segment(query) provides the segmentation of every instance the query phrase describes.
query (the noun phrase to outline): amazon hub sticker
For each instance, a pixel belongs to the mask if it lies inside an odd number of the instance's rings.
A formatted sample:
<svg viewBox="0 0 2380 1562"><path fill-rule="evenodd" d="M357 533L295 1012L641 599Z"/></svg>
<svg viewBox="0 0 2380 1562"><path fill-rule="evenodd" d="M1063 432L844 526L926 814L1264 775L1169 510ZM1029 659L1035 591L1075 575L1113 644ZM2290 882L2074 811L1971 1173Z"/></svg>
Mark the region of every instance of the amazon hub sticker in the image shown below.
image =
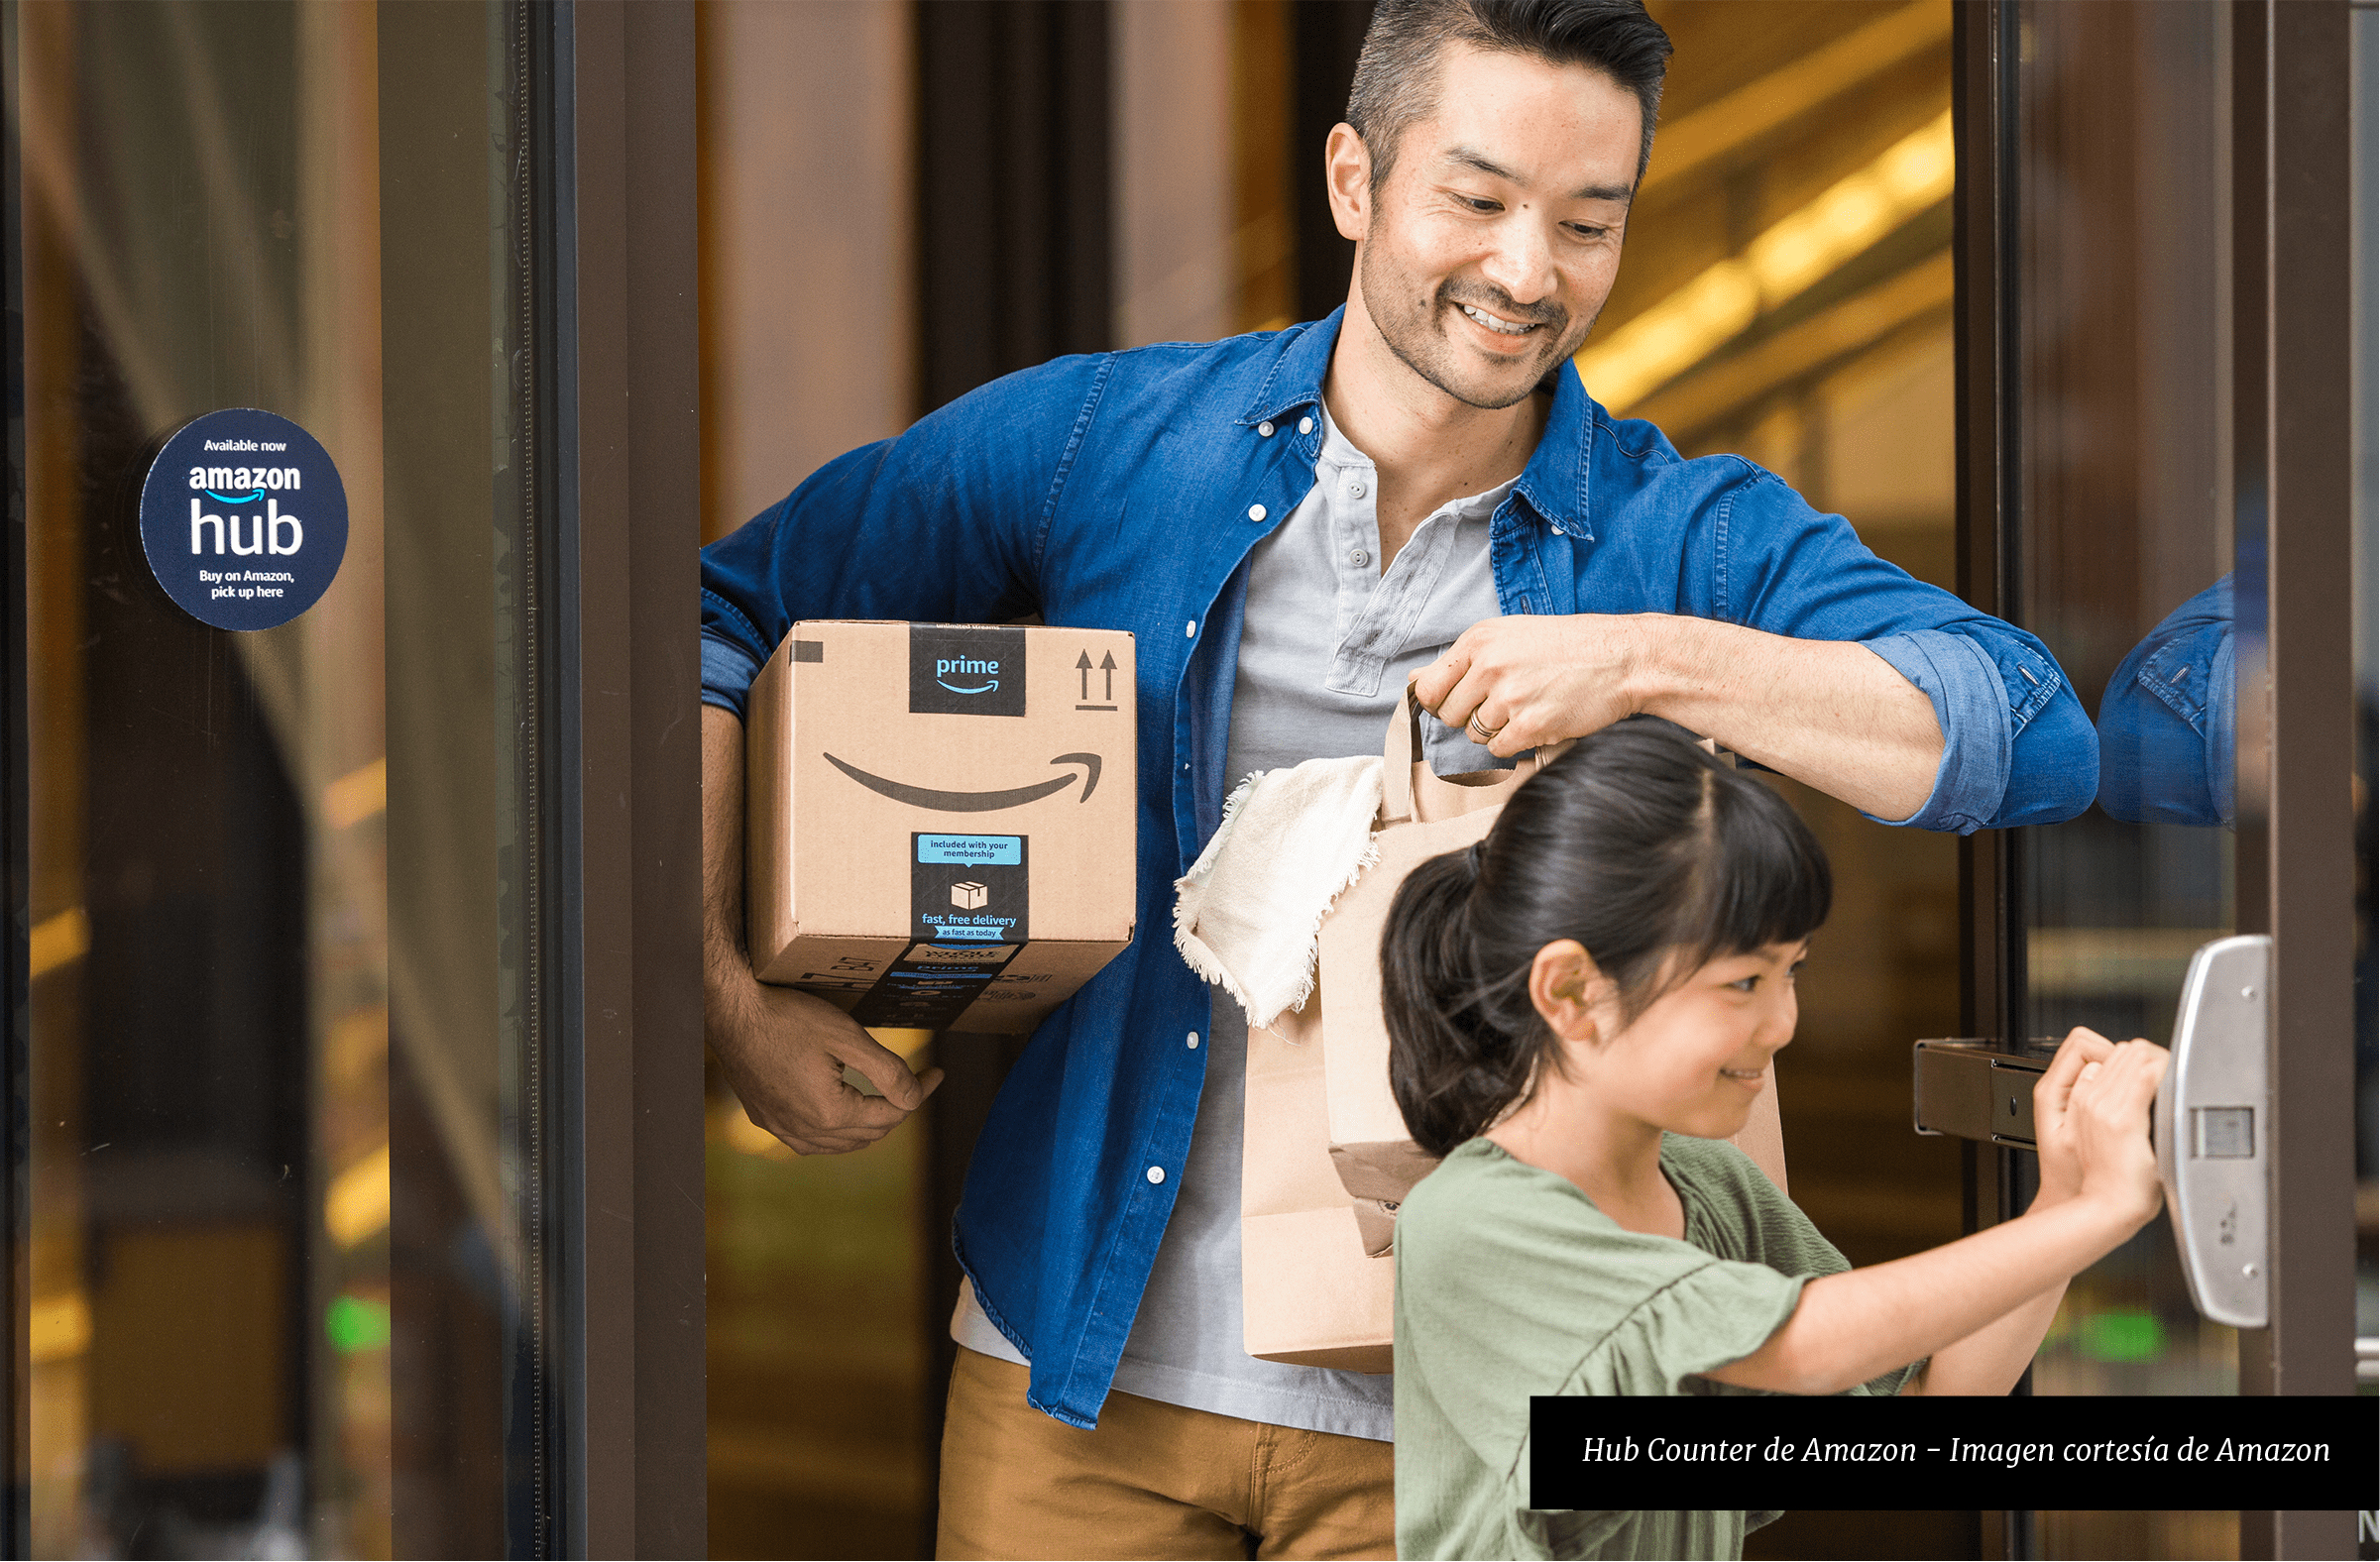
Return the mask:
<svg viewBox="0 0 2380 1562"><path fill-rule="evenodd" d="M994 627L915 623L910 628L909 710L914 714L963 714L1022 718L1026 713L1026 632L1021 627Z"/></svg>

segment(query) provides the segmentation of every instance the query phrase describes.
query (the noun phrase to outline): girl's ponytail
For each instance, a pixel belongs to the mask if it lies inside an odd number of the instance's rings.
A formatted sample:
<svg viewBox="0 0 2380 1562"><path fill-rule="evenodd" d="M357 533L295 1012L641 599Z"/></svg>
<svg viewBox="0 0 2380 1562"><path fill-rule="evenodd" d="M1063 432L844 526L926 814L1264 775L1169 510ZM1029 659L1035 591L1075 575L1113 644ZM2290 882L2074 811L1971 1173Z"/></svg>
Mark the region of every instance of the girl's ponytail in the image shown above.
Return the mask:
<svg viewBox="0 0 2380 1562"><path fill-rule="evenodd" d="M1480 984L1468 911L1478 879L1483 844L1429 859L1408 874L1393 902L1382 946L1382 1009L1393 1038L1390 1083L1416 1144L1434 1157L1443 1155L1487 1126L1527 1085L1532 1061L1526 1027L1517 1036L1501 1010L1511 997ZM1520 1000L1528 1006L1525 975Z"/></svg>

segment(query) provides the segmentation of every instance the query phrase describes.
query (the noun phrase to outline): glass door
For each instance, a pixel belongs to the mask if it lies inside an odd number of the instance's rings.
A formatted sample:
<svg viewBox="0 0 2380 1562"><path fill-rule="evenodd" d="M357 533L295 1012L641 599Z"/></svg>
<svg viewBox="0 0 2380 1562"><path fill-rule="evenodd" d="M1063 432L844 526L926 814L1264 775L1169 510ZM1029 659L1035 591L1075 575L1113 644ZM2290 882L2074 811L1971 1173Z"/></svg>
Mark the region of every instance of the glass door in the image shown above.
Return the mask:
<svg viewBox="0 0 2380 1562"><path fill-rule="evenodd" d="M552 1030L541 1018L538 625L543 540L531 472L550 389L538 379L533 38L520 7L125 3L7 6L10 641L11 1084L14 1306L12 1555L543 1555L557 1546ZM306 611L267 623L275 592L320 592Z"/></svg>
<svg viewBox="0 0 2380 1562"><path fill-rule="evenodd" d="M2166 1041L2193 951L2233 931L2274 938L2267 1024L2272 1326L2242 1332L2207 1320L2193 1303L2169 1224L2160 1220L2075 1282L2029 1377L2034 1395L2351 1393L2357 1256L2370 1268L2370 1007L2355 1008L2356 973L2369 971L2370 730L2369 622L2369 379L2351 390L2351 359L2370 359L2369 258L2352 268L2349 212L2370 209L2349 166L2354 116L2347 6L2005 3L1973 8L1962 21L1965 582L1973 597L2043 636L2099 725L2098 803L2070 823L1973 839L1965 850L1972 1031L2013 1049L2081 1027ZM2340 1555L2352 1539L2306 1514L2180 1512L2010 1514L2002 1535L2009 1555ZM2029 1151L1976 1150L1970 1220L2005 1219L2031 1196Z"/></svg>

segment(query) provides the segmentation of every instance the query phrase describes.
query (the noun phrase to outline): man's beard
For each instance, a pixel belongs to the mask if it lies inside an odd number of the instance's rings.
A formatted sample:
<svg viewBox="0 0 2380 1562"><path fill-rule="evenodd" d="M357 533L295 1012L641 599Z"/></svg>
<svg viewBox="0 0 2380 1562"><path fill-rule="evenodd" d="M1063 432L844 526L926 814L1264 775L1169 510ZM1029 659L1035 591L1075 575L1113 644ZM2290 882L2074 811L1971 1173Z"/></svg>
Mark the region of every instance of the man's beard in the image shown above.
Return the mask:
<svg viewBox="0 0 2380 1562"><path fill-rule="evenodd" d="M1426 307L1408 313L1402 302L1413 294L1413 286L1392 271L1379 246L1366 245L1362 263L1363 292L1368 312L1393 354L1418 377L1459 402L1485 410L1501 410L1528 398L1557 363L1577 352L1594 325L1592 317L1572 333L1565 331L1568 314L1559 304L1520 305L1492 283L1449 279L1441 283ZM1513 384L1490 387L1461 383L1456 355L1460 351L1439 324L1443 315L1465 303L1507 320L1540 324L1543 354L1530 369L1515 365ZM1381 308L1384 300L1397 300L1388 312Z"/></svg>

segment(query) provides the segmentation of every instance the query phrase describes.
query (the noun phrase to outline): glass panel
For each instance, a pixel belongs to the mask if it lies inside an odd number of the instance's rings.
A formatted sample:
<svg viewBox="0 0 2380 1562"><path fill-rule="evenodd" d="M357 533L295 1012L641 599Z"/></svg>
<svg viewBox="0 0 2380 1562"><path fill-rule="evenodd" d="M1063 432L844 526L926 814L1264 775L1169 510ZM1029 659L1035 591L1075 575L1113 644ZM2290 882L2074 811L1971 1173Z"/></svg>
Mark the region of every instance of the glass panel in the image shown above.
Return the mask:
<svg viewBox="0 0 2380 1562"><path fill-rule="evenodd" d="M31 1123L21 1233L30 1549L45 1556L494 1554L535 1546L537 1177L524 934L535 925L523 750L536 726L518 654L527 603L526 384L520 14L508 7L258 4L12 6L9 12L23 239L7 263L24 315L20 454L26 508L30 988L20 1107ZM142 548L140 483L162 440L202 412L265 408L308 429L338 465L350 517L344 563L321 601L283 627L236 633L199 623L162 592Z"/></svg>
<svg viewBox="0 0 2380 1562"><path fill-rule="evenodd" d="M2023 622L2046 640L2103 730L2100 804L2072 823L2025 831L2020 849L2028 1036L2056 1037L2081 1024L2115 1038L2167 1039L2189 955L2232 923L2228 752L2210 762L2227 725L2227 610L2219 599L2231 559L2225 463L2228 421L2218 192L2224 149L2216 9L2128 3L2086 7L2034 4L2022 8L2016 164L2022 485L2015 530ZM2034 1369L2037 1393L2234 1393L2237 1343L2231 1330L2204 1322L2192 1305L2162 1220L2075 1282Z"/></svg>

